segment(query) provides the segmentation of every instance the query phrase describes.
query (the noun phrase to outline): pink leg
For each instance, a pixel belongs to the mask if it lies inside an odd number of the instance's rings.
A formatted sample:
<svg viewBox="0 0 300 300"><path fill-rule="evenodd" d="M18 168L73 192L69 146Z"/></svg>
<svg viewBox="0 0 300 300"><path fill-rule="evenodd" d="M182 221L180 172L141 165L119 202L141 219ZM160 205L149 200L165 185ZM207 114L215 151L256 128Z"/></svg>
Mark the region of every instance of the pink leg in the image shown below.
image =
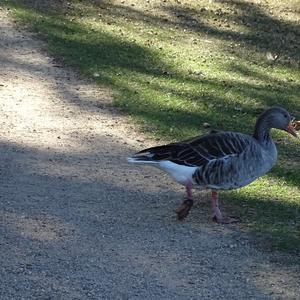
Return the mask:
<svg viewBox="0 0 300 300"><path fill-rule="evenodd" d="M230 217L222 217L221 211L220 210L218 206L218 192L214 190L213 189L211 194L212 196L212 203L213 217L213 221L218 222L216 223L229 224L239 222L239 220L238 218Z"/></svg>
<svg viewBox="0 0 300 300"><path fill-rule="evenodd" d="M192 183L190 182L189 181L186 185L187 198L190 199L194 198L192 196Z"/></svg>
<svg viewBox="0 0 300 300"><path fill-rule="evenodd" d="M212 190L211 195L212 196L211 199L213 214L213 220L218 223L221 223L222 221L222 215L220 210L218 206L218 192L214 190Z"/></svg>
<svg viewBox="0 0 300 300"><path fill-rule="evenodd" d="M192 188L192 184L193 183L189 182L185 185L186 188L187 198L176 210L177 216L179 220L181 220L185 218L189 213L190 210L193 205Z"/></svg>

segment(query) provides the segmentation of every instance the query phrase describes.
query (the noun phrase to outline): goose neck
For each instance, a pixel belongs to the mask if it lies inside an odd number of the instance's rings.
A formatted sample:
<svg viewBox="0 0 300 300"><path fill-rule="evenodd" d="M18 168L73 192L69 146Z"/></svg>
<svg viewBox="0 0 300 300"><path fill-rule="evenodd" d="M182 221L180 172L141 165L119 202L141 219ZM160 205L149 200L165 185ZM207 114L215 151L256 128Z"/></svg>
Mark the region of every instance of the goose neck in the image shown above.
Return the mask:
<svg viewBox="0 0 300 300"><path fill-rule="evenodd" d="M270 130L271 128L267 119L259 118L256 123L253 136L256 139L260 142L262 143L266 143L270 142L271 139L270 134Z"/></svg>

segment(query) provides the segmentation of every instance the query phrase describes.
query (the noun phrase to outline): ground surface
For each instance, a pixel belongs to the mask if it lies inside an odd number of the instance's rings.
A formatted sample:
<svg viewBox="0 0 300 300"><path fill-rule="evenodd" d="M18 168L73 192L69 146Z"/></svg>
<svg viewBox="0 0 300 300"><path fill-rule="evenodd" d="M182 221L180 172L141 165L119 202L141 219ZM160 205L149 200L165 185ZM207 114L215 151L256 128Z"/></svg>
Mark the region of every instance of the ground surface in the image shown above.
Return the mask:
<svg viewBox="0 0 300 300"><path fill-rule="evenodd" d="M111 108L110 92L80 78L70 70L64 68L45 53L43 44L28 33L15 29L6 12L0 10L0 82L1 100L0 104L1 122L0 134L1 138L0 231L0 299L251 299L299 299L299 273L291 256L265 252L257 247L238 226L217 226L209 220L209 208L206 196L200 201L186 221L178 223L172 210L181 202L183 193L179 187L158 171L147 168L139 168L127 164L125 159L128 154L149 144L135 134L133 129Z"/></svg>

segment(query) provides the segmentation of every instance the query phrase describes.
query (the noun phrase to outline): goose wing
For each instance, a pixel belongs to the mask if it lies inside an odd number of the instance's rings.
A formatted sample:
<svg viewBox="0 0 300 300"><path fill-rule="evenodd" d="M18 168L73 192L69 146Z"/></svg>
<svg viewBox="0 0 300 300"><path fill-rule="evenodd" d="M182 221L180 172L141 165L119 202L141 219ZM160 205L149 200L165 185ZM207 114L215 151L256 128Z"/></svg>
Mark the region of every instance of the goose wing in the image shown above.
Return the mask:
<svg viewBox="0 0 300 300"><path fill-rule="evenodd" d="M141 160L158 161L168 160L177 164L182 165L199 167L205 165L211 161L238 155L244 152L248 145L251 144L251 137L240 133L219 131L221 132L216 132L203 136L201 136L186 140L181 142L173 143L167 145L149 148L137 153L134 157L136 159L140 158Z"/></svg>

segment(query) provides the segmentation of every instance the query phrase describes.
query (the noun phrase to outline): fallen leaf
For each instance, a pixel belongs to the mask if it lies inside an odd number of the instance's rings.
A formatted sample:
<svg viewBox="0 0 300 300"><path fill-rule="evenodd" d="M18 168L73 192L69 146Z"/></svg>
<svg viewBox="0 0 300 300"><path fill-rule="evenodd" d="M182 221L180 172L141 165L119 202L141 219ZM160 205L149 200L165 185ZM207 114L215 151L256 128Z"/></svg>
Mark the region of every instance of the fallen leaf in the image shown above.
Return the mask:
<svg viewBox="0 0 300 300"><path fill-rule="evenodd" d="M295 121L293 122L292 123L292 124L295 129L296 130L300 130L300 121Z"/></svg>

